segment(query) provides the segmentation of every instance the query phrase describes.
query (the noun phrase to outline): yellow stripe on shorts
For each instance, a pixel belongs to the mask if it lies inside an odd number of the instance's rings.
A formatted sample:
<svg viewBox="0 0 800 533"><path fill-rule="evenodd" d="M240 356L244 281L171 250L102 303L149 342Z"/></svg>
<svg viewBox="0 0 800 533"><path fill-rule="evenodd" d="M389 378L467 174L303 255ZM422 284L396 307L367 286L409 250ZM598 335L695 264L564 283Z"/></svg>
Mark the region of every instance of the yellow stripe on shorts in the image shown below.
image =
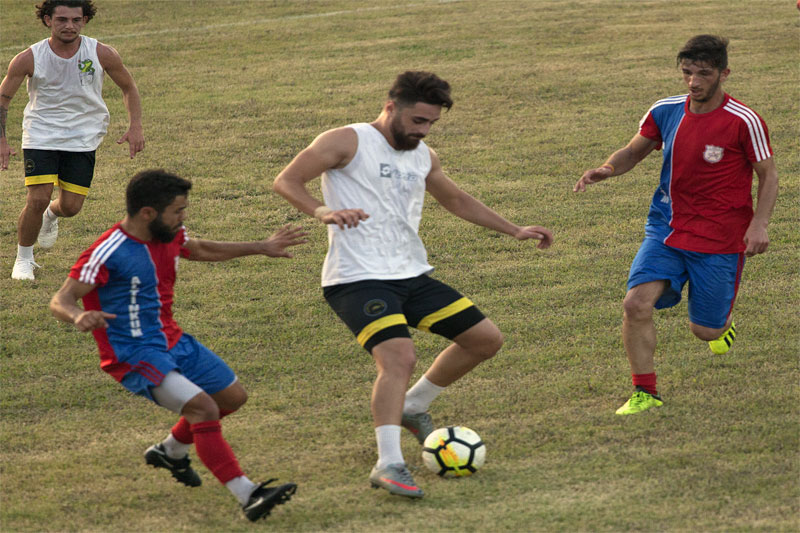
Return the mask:
<svg viewBox="0 0 800 533"><path fill-rule="evenodd" d="M77 185L60 180L58 185L62 190L66 191L83 196L87 196L90 188Z"/></svg>
<svg viewBox="0 0 800 533"><path fill-rule="evenodd" d="M452 316L474 305L474 303L464 296L462 298L433 313L426 316L421 320L417 326L417 329L430 332L430 327L436 323Z"/></svg>
<svg viewBox="0 0 800 533"><path fill-rule="evenodd" d="M381 318L370 323L360 331L357 337L357 342L363 347L371 337L380 331L389 327L402 324L407 324L406 317L402 314L393 314Z"/></svg>
<svg viewBox="0 0 800 533"><path fill-rule="evenodd" d="M25 186L37 185L42 184L49 184L51 183L55 185L58 184L58 174L51 174L49 175L43 175L27 176L25 179Z"/></svg>

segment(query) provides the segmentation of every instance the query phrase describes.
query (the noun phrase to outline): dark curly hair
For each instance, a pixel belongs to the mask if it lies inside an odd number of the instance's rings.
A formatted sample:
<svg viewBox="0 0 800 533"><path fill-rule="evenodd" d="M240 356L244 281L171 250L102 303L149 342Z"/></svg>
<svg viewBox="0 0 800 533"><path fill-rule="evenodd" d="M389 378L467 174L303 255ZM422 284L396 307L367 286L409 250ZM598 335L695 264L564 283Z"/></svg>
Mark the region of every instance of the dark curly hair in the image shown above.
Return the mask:
<svg viewBox="0 0 800 533"><path fill-rule="evenodd" d="M435 74L423 71L406 71L397 77L388 94L391 100L401 106L412 106L418 102L434 105L439 105L448 109L452 107L453 101L450 95L450 86L447 81L440 78Z"/></svg>
<svg viewBox="0 0 800 533"><path fill-rule="evenodd" d="M191 182L162 169L150 169L141 171L131 178L126 190L126 209L129 216L134 216L144 207L153 207L159 214L174 201L177 196L186 196L192 187Z"/></svg>
<svg viewBox="0 0 800 533"><path fill-rule="evenodd" d="M57 6L76 7L81 7L83 11L83 16L87 18L87 22L93 18L96 13L96 8L93 4L92 0L44 0L41 4L36 6L37 10L36 12L37 16L42 22L46 26L44 19L45 16L51 17L54 11Z"/></svg>
<svg viewBox="0 0 800 533"><path fill-rule="evenodd" d="M683 47L679 52L677 56L677 63L678 67L684 59L690 62L706 62L712 67L721 71L726 69L728 64L727 51L728 39L713 35L702 34L692 37Z"/></svg>

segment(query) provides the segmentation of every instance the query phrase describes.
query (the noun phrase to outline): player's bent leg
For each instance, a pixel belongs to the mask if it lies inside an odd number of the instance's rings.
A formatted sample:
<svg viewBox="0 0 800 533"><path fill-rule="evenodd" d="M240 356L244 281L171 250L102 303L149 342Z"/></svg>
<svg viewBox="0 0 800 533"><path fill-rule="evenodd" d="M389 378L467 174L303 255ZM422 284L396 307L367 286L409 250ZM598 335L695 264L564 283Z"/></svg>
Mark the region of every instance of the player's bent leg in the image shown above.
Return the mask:
<svg viewBox="0 0 800 533"><path fill-rule="evenodd" d="M413 343L410 338L400 337L386 340L372 347L372 354L376 364L378 374L373 387L371 406L375 427L388 424L399 425L401 418L405 393L416 363L416 357Z"/></svg>
<svg viewBox="0 0 800 533"><path fill-rule="evenodd" d="M241 384L238 380L221 391L213 394L211 396L219 407L221 418L223 413L228 414L236 411L244 405L248 398L248 394Z"/></svg>
<svg viewBox="0 0 800 533"><path fill-rule="evenodd" d="M476 367L480 363L493 357L501 348L504 340L501 332L487 317L454 338L453 343L439 354L425 374L428 380L434 384L443 387L448 386Z"/></svg>
<svg viewBox="0 0 800 533"><path fill-rule="evenodd" d="M730 349L736 336L736 325L730 318L725 327L717 329L702 326L692 323L691 328L692 333L701 340L708 341L709 347L714 354L719 355L725 355Z"/></svg>
<svg viewBox="0 0 800 533"><path fill-rule="evenodd" d="M18 243L23 246L32 246L35 242L40 230L42 221L42 216L50 203L53 189L53 183L44 183L42 184L30 185L26 187L26 203L19 217L17 230L18 236Z"/></svg>
<svg viewBox="0 0 800 533"><path fill-rule="evenodd" d="M50 210L59 217L71 217L76 215L80 212L85 201L86 195L85 193L74 192L61 188L58 197L54 201L50 203Z"/></svg>

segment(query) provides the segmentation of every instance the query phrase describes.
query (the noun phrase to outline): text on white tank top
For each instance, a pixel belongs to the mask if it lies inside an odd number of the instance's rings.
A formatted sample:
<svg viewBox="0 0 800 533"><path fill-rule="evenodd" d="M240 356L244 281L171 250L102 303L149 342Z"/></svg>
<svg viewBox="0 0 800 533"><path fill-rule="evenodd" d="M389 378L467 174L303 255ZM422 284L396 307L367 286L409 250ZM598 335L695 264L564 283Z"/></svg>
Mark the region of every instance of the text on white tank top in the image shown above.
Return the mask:
<svg viewBox="0 0 800 533"><path fill-rule="evenodd" d="M426 180L431 168L430 149L422 141L416 149L404 151L394 149L379 130L367 123L347 125L357 133L358 147L352 160L343 169L330 169L322 175L322 190L326 205L335 210L360 208L369 215L368 219L360 222L357 227L341 229L335 224L328 225L329 247L322 270L322 287L370 279L406 279L431 272L433 268L428 264L426 250L418 234L424 200Z"/></svg>
<svg viewBox="0 0 800 533"><path fill-rule="evenodd" d="M34 74L27 82L29 101L25 108L23 118L22 148L82 152L95 150L101 143L107 131L109 120L109 113L102 97L104 71L96 54L97 40L82 36L80 46L76 54L67 59L60 57L53 52L47 38L31 46L34 58Z"/></svg>

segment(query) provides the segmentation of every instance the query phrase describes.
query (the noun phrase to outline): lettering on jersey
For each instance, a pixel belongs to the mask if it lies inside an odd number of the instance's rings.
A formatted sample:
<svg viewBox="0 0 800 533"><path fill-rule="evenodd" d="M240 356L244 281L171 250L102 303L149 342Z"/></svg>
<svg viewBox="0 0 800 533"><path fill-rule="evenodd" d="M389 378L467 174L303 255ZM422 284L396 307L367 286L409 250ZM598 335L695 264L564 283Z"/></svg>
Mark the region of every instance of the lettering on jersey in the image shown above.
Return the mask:
<svg viewBox="0 0 800 533"><path fill-rule="evenodd" d="M712 145L706 145L703 155L704 160L708 162L713 164L719 162L723 158L724 148Z"/></svg>
<svg viewBox="0 0 800 533"><path fill-rule="evenodd" d="M389 164L385 163L380 163L380 178L394 179L412 182L421 179L419 175L413 172L404 172Z"/></svg>
<svg viewBox="0 0 800 533"><path fill-rule="evenodd" d="M79 77L81 86L85 86L92 85L94 78L95 71L92 60L87 59L82 61L78 60Z"/></svg>
<svg viewBox="0 0 800 533"><path fill-rule="evenodd" d="M130 297L129 306L128 306L130 326L130 332L132 337L139 337L143 335L141 328L141 323L139 317L139 306L137 302L137 297L141 283L140 279L135 275L131 280Z"/></svg>

